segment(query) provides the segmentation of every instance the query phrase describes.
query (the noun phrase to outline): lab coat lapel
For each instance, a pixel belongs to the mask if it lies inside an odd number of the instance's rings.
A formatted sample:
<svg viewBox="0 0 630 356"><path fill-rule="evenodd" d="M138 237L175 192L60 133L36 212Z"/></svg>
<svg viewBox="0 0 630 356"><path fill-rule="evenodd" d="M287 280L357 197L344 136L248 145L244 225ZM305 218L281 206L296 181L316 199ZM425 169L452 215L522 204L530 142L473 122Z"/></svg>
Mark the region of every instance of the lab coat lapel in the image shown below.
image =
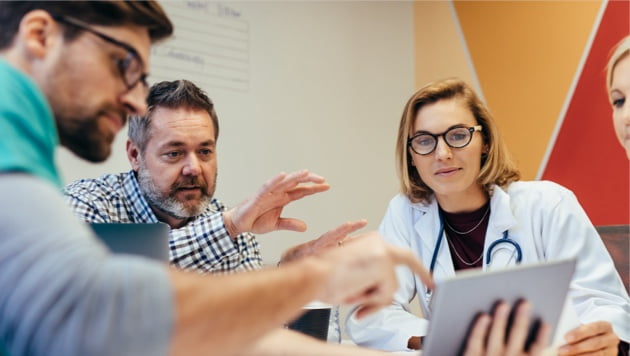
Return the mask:
<svg viewBox="0 0 630 356"><path fill-rule="evenodd" d="M440 233L440 221L437 201L433 198L431 203L428 205L415 204L413 213L418 215L415 223L414 228L421 241L423 262L426 267L430 268L432 257L437 244L438 237ZM433 276L436 281L453 276L455 273L450 254L450 251L447 245L447 242L443 236L433 272Z"/></svg>
<svg viewBox="0 0 630 356"><path fill-rule="evenodd" d="M495 246L492 251L491 261L490 265L486 265L488 250L489 246L498 239L502 239L504 231L508 231L509 237L509 230L516 225L517 221L512 212L509 195L499 187L495 185L491 199L491 213L484 243L484 262L483 266L484 270L501 269L510 266L516 265L516 260L515 249L510 245L506 243L502 243Z"/></svg>

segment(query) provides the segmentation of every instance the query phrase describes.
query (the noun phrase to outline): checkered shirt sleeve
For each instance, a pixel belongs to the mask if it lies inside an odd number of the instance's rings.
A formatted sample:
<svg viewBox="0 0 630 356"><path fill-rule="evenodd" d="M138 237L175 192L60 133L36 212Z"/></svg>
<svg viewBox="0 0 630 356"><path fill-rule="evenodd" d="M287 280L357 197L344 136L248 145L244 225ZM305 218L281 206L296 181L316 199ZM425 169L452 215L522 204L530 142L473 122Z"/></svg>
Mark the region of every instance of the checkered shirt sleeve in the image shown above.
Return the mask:
<svg viewBox="0 0 630 356"><path fill-rule="evenodd" d="M262 258L260 254L259 245L254 235L247 233L242 234L233 239L228 234L223 221L222 213L225 209L224 205L215 198L205 211L181 228L171 230L169 242L171 264L183 269L205 273L228 273L262 268ZM133 171L114 175L108 174L96 179L82 179L69 184L65 189L66 200L76 215L81 219L88 222L113 223L155 223L159 221L142 195Z"/></svg>
<svg viewBox="0 0 630 356"><path fill-rule="evenodd" d="M171 264L183 269L204 272L235 272L258 269L262 268L262 258L260 254L258 242L251 233L245 233L238 235L234 241L230 238L224 224L222 213L226 208L218 201L213 199L210 209L182 228L172 230L170 237L170 248Z"/></svg>
<svg viewBox="0 0 630 356"><path fill-rule="evenodd" d="M105 175L97 179L82 179L65 186L64 193L67 202L70 206L76 216L89 223L140 223L144 222L148 223L157 222L157 219L146 221L140 221L140 219L134 219L134 214L131 214L132 209L130 202L126 198L122 188L123 178L119 175Z"/></svg>

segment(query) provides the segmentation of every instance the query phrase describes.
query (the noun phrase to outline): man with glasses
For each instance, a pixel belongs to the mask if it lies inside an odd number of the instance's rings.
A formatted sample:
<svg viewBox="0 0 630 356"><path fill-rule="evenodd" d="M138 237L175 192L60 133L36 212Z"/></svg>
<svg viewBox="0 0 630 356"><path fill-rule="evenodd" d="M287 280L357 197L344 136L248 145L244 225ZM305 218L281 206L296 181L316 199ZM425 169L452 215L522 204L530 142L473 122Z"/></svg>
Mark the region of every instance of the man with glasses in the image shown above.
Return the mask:
<svg viewBox="0 0 630 356"><path fill-rule="evenodd" d="M62 184L53 159L58 142L83 158L97 163L109 156L111 141L130 115L145 115L146 85L140 84L148 71L150 44L172 34L172 24L157 3L138 1L110 2L75 1L71 2L0 2L0 196L5 204L0 213L0 341L12 355L69 355L260 354L369 354L366 350L329 345L279 329L280 325L297 316L301 306L314 299L334 304L353 302L364 303L363 315L388 304L396 288L394 265L407 264L429 284L431 279L411 253L385 245L376 233L369 233L344 245L344 249L332 249L314 257L307 257L279 268L226 276L201 276L172 269L145 259L112 255L99 243L86 225L79 222L69 211L59 191ZM322 183L319 177L307 174L283 175L265 185L242 220L248 229L262 221L282 221L278 214L288 195L298 195L310 189L302 183Z"/></svg>
<svg viewBox="0 0 630 356"><path fill-rule="evenodd" d="M344 244L344 249L335 249L288 264L280 269L245 273L231 276L202 276L169 269L161 264L138 258L111 255L95 238L88 228L72 216L59 192L60 180L54 161L54 150L59 142L81 157L96 162L107 158L111 139L120 129L128 114L142 115L146 112L145 91L137 75L127 75L129 48L133 48L142 67L140 78L147 73L150 44L171 34L172 26L160 6L153 2L135 1L105 2L88 1L56 2L0 2L0 196L6 205L0 212L0 352L5 347L13 355L123 355L206 354L377 355L373 351L327 344L277 328L298 314L301 306L314 299L332 303L361 303L364 307L357 315L366 315L388 304L396 288L394 265L406 264L433 288L429 274L410 253L386 244L373 232ZM278 215L277 200L303 190L301 183L320 180L315 177L296 174L269 181L251 204L257 207L244 220L252 224ZM469 340L482 341L487 327L479 327ZM478 349L469 355L486 354ZM78 23L91 30L79 29Z"/></svg>

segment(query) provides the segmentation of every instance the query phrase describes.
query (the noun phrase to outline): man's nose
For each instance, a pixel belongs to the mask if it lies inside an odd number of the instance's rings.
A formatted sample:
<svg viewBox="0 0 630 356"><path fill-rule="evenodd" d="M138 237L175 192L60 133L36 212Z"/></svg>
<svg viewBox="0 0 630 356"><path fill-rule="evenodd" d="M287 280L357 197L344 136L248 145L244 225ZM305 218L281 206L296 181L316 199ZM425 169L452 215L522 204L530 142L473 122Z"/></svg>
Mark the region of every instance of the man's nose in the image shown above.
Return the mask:
<svg viewBox="0 0 630 356"><path fill-rule="evenodd" d="M186 176L196 176L200 174L201 172L201 165L199 160L197 156L193 154L189 154L187 158L186 159L184 166L182 170L182 174Z"/></svg>
<svg viewBox="0 0 630 356"><path fill-rule="evenodd" d="M141 116L146 114L147 108L147 103L146 101L148 93L148 89L141 83L139 83L132 88L128 90L122 95L121 100L125 108L127 115L136 115Z"/></svg>

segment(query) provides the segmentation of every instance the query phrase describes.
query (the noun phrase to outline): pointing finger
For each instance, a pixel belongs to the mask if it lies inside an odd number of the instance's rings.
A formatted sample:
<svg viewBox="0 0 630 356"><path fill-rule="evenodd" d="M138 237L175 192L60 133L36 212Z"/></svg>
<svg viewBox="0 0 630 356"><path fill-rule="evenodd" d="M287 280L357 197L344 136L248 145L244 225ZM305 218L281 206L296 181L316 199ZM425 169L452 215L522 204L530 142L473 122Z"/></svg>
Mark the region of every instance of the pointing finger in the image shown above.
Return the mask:
<svg viewBox="0 0 630 356"><path fill-rule="evenodd" d="M422 264L410 251L399 248L391 245L387 245L388 252L392 259L395 264L405 265L409 267L415 274L419 276L422 282L430 289L434 289L435 285L431 274Z"/></svg>
<svg viewBox="0 0 630 356"><path fill-rule="evenodd" d="M347 222L327 232L321 236L317 239L317 243L323 245L334 245L343 240L350 237L346 236L368 225L366 220L359 220L352 222Z"/></svg>

